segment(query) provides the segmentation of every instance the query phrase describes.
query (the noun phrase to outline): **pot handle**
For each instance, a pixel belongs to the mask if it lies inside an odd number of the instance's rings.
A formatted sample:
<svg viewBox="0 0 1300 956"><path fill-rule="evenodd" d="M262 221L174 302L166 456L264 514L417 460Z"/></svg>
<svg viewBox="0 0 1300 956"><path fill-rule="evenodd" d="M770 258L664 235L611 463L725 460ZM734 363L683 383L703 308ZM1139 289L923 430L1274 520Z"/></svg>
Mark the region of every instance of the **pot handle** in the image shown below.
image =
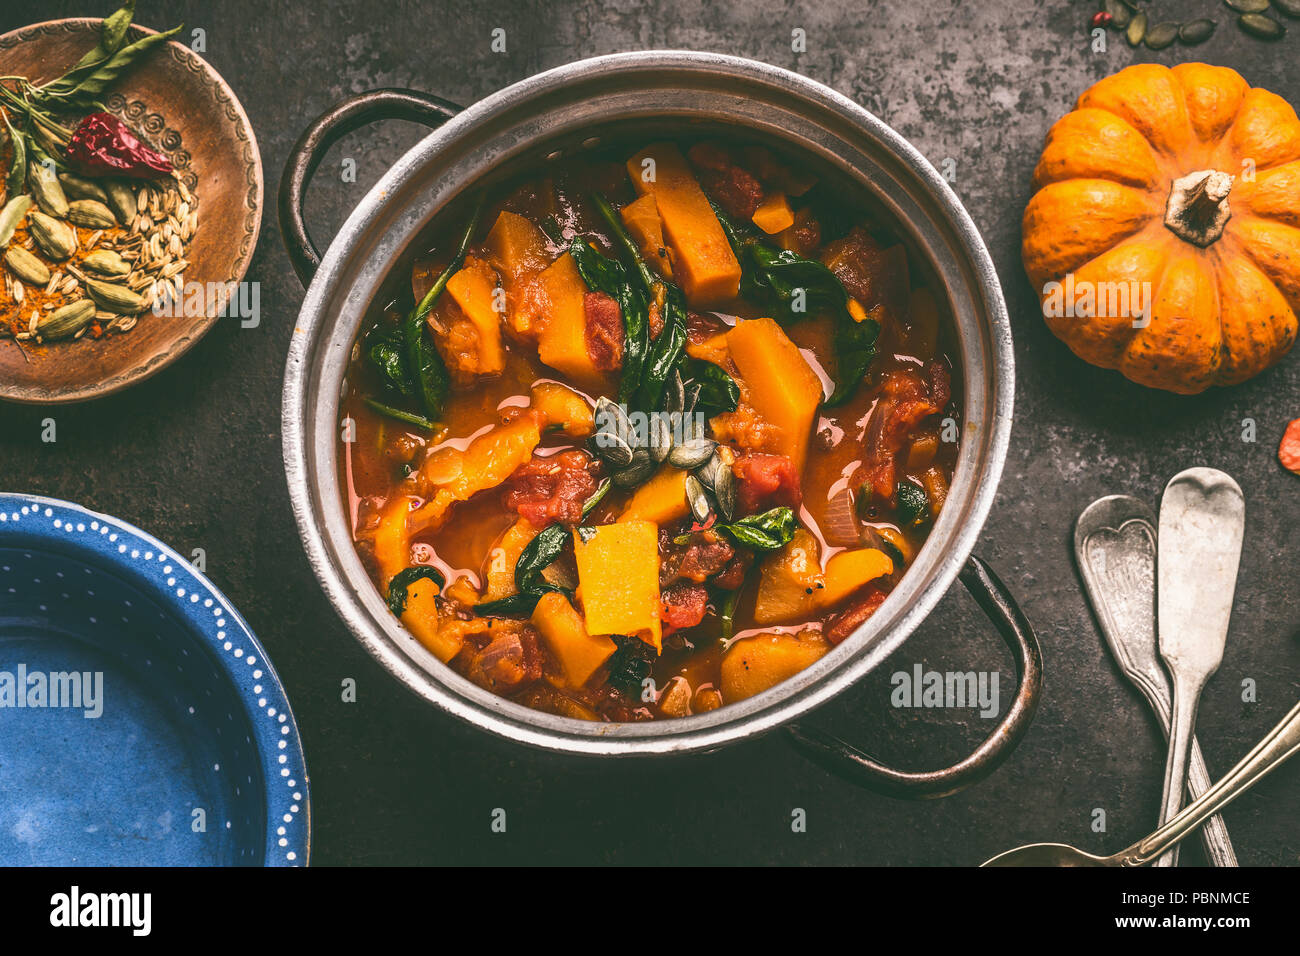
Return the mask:
<svg viewBox="0 0 1300 956"><path fill-rule="evenodd" d="M436 128L463 109L439 97L417 91L404 89L376 89L343 100L318 117L301 136L290 152L281 181L278 199L278 206L281 234L295 271L304 287L308 285L320 262L320 255L307 230L303 214L303 207L307 185L329 148L343 136L373 122L388 119L404 119Z"/></svg>
<svg viewBox="0 0 1300 956"><path fill-rule="evenodd" d="M1015 655L1019 685L1015 699L996 729L970 755L952 766L940 770L909 772L886 767L834 735L812 727L793 726L787 729L797 749L826 768L854 782L892 796L912 798L936 798L951 795L987 777L1014 750L1030 724L1042 693L1042 654L1034 631L1005 585L980 558L971 555L960 575L961 581L990 619Z"/></svg>

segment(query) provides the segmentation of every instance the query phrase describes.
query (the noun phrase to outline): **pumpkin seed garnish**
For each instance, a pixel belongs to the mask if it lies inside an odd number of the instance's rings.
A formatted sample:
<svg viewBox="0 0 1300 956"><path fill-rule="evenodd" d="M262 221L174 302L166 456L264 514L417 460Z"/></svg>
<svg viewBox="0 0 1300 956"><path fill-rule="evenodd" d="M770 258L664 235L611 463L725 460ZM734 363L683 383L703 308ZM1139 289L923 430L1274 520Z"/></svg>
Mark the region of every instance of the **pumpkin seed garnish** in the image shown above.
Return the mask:
<svg viewBox="0 0 1300 956"><path fill-rule="evenodd" d="M1198 19L1183 24L1179 31L1178 35L1181 42L1186 45L1197 45L1206 41L1214 34L1218 22L1208 19Z"/></svg>
<svg viewBox="0 0 1300 956"><path fill-rule="evenodd" d="M1261 13L1266 12L1269 8L1270 4L1269 0L1225 0L1226 5L1230 8L1239 13Z"/></svg>
<svg viewBox="0 0 1300 956"><path fill-rule="evenodd" d="M633 450L622 438L611 432L601 433L596 445L597 455L613 469L623 469L633 462Z"/></svg>
<svg viewBox="0 0 1300 956"><path fill-rule="evenodd" d="M1238 19L1238 25L1245 32L1260 39L1275 40L1282 38L1286 32L1286 27L1266 15L1250 13L1241 15Z"/></svg>
<svg viewBox="0 0 1300 956"><path fill-rule="evenodd" d="M688 503L694 520L700 523L707 521L709 513L712 510L708 495L702 483L693 475L688 475L685 480L685 490Z"/></svg>
<svg viewBox="0 0 1300 956"><path fill-rule="evenodd" d="M33 204L33 200L28 195L19 195L9 200L0 212L0 246L5 246L10 242L17 228L26 217Z"/></svg>
<svg viewBox="0 0 1300 956"><path fill-rule="evenodd" d="M1152 26L1146 31L1144 42L1147 47L1152 50L1164 49L1173 43L1179 36L1180 24L1170 21L1165 21Z"/></svg>
<svg viewBox="0 0 1300 956"><path fill-rule="evenodd" d="M1131 47L1137 47L1142 43L1146 34L1148 18L1146 12L1139 12L1132 17L1126 30L1126 39Z"/></svg>
<svg viewBox="0 0 1300 956"><path fill-rule="evenodd" d="M666 417L656 414L650 416L648 427L648 440L650 456L655 463L662 463L669 455L673 446L673 440L672 431Z"/></svg>
<svg viewBox="0 0 1300 956"><path fill-rule="evenodd" d="M710 439L701 437L692 439L673 448L668 457L669 463L678 468L687 470L696 468L711 460L718 444Z"/></svg>
<svg viewBox="0 0 1300 956"><path fill-rule="evenodd" d="M13 274L26 283L36 286L44 286L50 282L51 274L47 266L25 249L18 246L12 246L4 256L4 264Z"/></svg>
<svg viewBox="0 0 1300 956"><path fill-rule="evenodd" d="M612 483L616 486L625 488L639 485L648 478L653 471L655 466L647 449L636 449L633 454L633 459L630 465L620 471L615 472L611 477Z"/></svg>
<svg viewBox="0 0 1300 956"><path fill-rule="evenodd" d="M45 339L58 339L71 337L77 334L91 322L96 311L93 303L86 299L81 299L38 319L35 326L35 333Z"/></svg>

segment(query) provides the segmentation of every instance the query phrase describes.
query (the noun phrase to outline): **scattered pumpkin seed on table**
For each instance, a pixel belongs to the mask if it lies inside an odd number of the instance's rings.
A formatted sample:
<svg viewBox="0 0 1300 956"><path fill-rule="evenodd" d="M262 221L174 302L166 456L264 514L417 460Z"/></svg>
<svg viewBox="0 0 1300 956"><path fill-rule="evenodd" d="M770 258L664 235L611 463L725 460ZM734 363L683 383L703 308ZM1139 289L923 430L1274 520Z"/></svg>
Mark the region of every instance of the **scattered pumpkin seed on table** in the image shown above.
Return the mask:
<svg viewBox="0 0 1300 956"><path fill-rule="evenodd" d="M1126 28L1133 16L1133 11L1121 0L1105 0L1103 11L1110 15L1110 23L1116 30L1122 30Z"/></svg>
<svg viewBox="0 0 1300 956"><path fill-rule="evenodd" d="M1268 40L1277 40L1284 36L1286 29L1277 21L1265 15L1252 13L1241 15L1238 19L1238 23L1241 29L1247 33L1258 38Z"/></svg>
<svg viewBox="0 0 1300 956"><path fill-rule="evenodd" d="M1208 19L1198 19L1183 24L1179 30L1179 40L1186 45L1197 45L1206 41L1214 34L1218 22Z"/></svg>
<svg viewBox="0 0 1300 956"><path fill-rule="evenodd" d="M1291 19L1300 19L1300 0L1273 0L1272 7Z"/></svg>
<svg viewBox="0 0 1300 956"><path fill-rule="evenodd" d="M1149 49L1156 50L1164 49L1173 43L1178 37L1180 28L1178 23L1166 21L1153 25L1147 29L1144 39L1144 43Z"/></svg>
<svg viewBox="0 0 1300 956"><path fill-rule="evenodd" d="M1145 37L1147 29L1147 14L1144 12L1140 12L1133 16L1127 27L1126 34L1126 39L1130 46L1135 47L1139 46L1143 41Z"/></svg>
<svg viewBox="0 0 1300 956"><path fill-rule="evenodd" d="M1225 0L1226 5L1230 8L1239 13L1262 13L1267 11L1270 6L1270 0Z"/></svg>

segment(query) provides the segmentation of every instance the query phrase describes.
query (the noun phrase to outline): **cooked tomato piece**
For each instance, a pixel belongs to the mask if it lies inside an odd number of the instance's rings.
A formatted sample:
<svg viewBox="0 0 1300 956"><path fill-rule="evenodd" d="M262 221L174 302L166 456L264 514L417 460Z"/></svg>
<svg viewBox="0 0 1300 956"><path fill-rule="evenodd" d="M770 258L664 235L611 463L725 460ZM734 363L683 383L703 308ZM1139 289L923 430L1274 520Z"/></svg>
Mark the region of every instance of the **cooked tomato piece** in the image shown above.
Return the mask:
<svg viewBox="0 0 1300 956"><path fill-rule="evenodd" d="M868 587L865 592L853 599L848 606L830 619L823 633L827 640L833 644L839 644L848 637L879 608L889 593L877 587Z"/></svg>
<svg viewBox="0 0 1300 956"><path fill-rule="evenodd" d="M678 545L669 537L666 548L661 542L661 567L660 571L661 587L680 579L695 582L703 582L722 570L735 557L735 548L716 532L703 531L691 535L689 542L684 545Z"/></svg>
<svg viewBox="0 0 1300 956"><path fill-rule="evenodd" d="M583 503L595 492L598 483L595 474L597 466L586 452L574 449L546 457L536 455L513 473L505 484L504 505L539 529L556 521L573 527L580 521Z"/></svg>
<svg viewBox="0 0 1300 956"><path fill-rule="evenodd" d="M503 694L512 693L539 679L542 675L544 660L538 632L529 625L516 622L502 622L503 633L495 636L482 648L468 651L470 655L465 666L465 676L486 689Z"/></svg>
<svg viewBox="0 0 1300 956"><path fill-rule="evenodd" d="M823 251L822 260L839 279L848 293L868 311L879 305L884 305L897 315L901 315L909 300L910 284L905 248L901 245L884 247L860 227L854 227L847 236L828 244Z"/></svg>
<svg viewBox="0 0 1300 956"><path fill-rule="evenodd" d="M690 344L697 344L727 331L728 326L714 315L688 312L687 317L687 339Z"/></svg>
<svg viewBox="0 0 1300 956"><path fill-rule="evenodd" d="M583 304L586 323L585 330L586 347L594 365L600 371L612 371L622 368L624 333L620 306L612 297L602 292L587 292L584 297Z"/></svg>
<svg viewBox="0 0 1300 956"><path fill-rule="evenodd" d="M732 155L717 143L706 142L697 144L689 150L688 156L699 178L700 185L718 204L727 215L744 223L752 217L763 199L764 190L757 178L737 163Z"/></svg>
<svg viewBox="0 0 1300 956"><path fill-rule="evenodd" d="M755 453L739 456L733 465L733 472L738 480L737 502L741 514L749 514L763 510L767 507L784 505L793 508L798 508L802 501L800 477L790 458L783 455Z"/></svg>
<svg viewBox="0 0 1300 956"><path fill-rule="evenodd" d="M942 411L950 399L950 374L943 361L931 361L922 371L911 369L888 372L880 385L880 396L867 427L863 464L854 477L854 485L868 487L873 496L881 500L891 500L896 486L896 459L903 447L910 442L913 432L925 419Z"/></svg>
<svg viewBox="0 0 1300 956"><path fill-rule="evenodd" d="M701 584L685 580L676 582L661 591L661 620L670 627L677 629L693 627L699 624L703 619L707 610L708 594L707 589Z"/></svg>

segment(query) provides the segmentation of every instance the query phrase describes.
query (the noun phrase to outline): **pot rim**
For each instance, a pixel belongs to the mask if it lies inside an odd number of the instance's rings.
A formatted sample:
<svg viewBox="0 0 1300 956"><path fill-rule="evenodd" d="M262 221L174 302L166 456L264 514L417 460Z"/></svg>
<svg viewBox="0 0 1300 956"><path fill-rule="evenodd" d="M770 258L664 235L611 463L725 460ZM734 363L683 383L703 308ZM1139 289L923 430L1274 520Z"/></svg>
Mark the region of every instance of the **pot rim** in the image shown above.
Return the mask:
<svg viewBox="0 0 1300 956"><path fill-rule="evenodd" d="M283 443L290 498L309 561L332 604L352 633L381 665L424 699L484 730L551 751L596 755L664 754L708 750L772 729L831 699L868 673L904 642L950 587L972 549L993 502L1009 444L1014 393L1014 367L1010 323L994 264L973 221L942 177L917 149L868 111L823 84L787 70L745 58L692 51L663 50L612 54L581 60L534 75L480 100L423 139L398 160L352 211L330 245L306 293L289 351L283 399ZM718 78L767 89L850 126L901 164L900 171L917 182L954 240L955 268L966 271L974 318L986 339L973 345L961 335L965 371L971 348L987 349L983 381L965 379L967 412L976 388L986 389L990 399L978 398L988 430L975 444L983 459L979 471L955 476L954 485L971 482L963 516L945 510L896 592L916 591L909 604L896 604L887 618L890 600L850 638L801 673L763 693L703 715L641 723L594 723L533 710L480 689L425 652L386 609L368 577L355 588L339 563L360 569L359 559L330 545L325 508L342 510L337 489L319 495L309 456L321 426L308 420L321 395L330 401L339 381L317 382L315 358L323 358L322 332L331 332L339 315L325 315L346 282L355 244L373 239L388 206L404 197L425 166L474 130L545 95L601 77L652 70ZM408 216L400 225L409 242L427 223ZM921 559L928 558L927 577L919 581ZM881 190L864 182L863 188L875 195ZM459 196L470 180L455 184Z"/></svg>

